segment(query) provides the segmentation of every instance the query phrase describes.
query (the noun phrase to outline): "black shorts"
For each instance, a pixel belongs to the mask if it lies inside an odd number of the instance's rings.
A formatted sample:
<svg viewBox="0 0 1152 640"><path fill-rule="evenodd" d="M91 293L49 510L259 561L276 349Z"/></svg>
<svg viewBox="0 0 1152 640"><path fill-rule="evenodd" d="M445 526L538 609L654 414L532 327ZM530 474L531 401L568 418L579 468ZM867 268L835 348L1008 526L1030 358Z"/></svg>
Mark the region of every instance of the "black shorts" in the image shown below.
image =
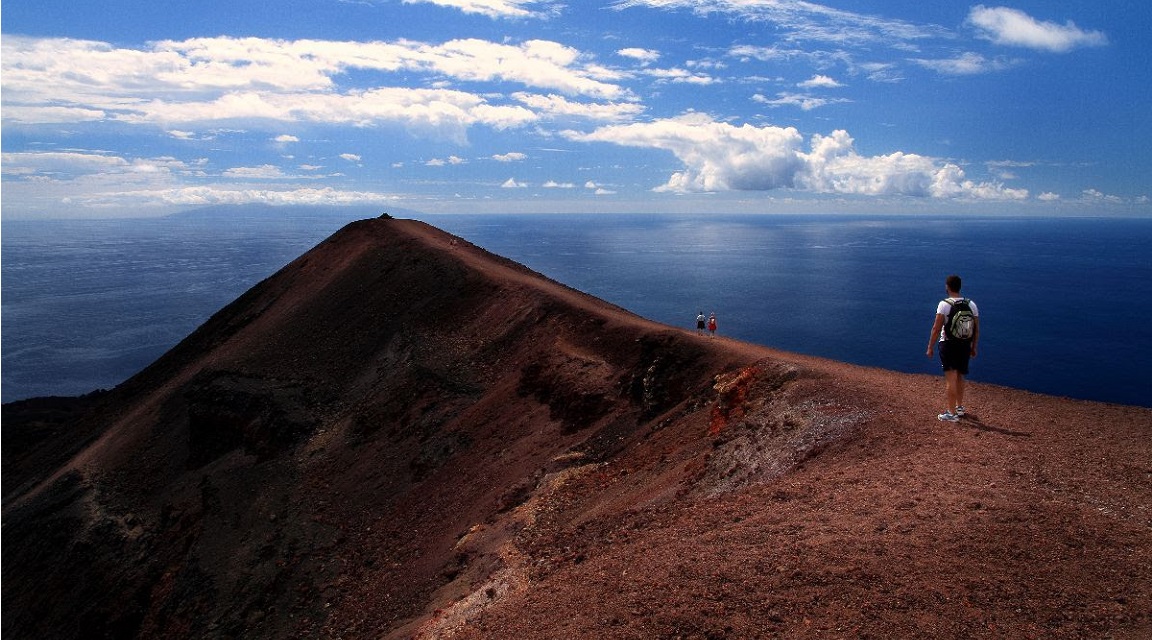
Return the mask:
<svg viewBox="0 0 1152 640"><path fill-rule="evenodd" d="M967 375L969 371L969 362L971 350L971 343L966 340L946 340L938 343L941 363L944 371L956 370L963 375Z"/></svg>

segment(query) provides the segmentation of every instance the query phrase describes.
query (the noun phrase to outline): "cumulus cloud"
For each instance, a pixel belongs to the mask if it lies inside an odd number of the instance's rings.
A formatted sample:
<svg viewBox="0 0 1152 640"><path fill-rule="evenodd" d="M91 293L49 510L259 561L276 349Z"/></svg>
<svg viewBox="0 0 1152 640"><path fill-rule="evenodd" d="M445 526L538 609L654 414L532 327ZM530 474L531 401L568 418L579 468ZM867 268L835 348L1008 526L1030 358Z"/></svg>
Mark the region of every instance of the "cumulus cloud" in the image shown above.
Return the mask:
<svg viewBox="0 0 1152 640"><path fill-rule="evenodd" d="M454 155L452 155L445 159L435 158L427 161L425 164L430 167L441 167L451 165L458 165L466 163L464 159Z"/></svg>
<svg viewBox="0 0 1152 640"><path fill-rule="evenodd" d="M512 152L504 154L494 154L491 159L501 162L512 162L521 161L527 158L526 154L518 152Z"/></svg>
<svg viewBox="0 0 1152 640"><path fill-rule="evenodd" d="M841 88L843 85L834 79L828 76L818 74L809 79L798 84L797 86L808 89L819 88Z"/></svg>
<svg viewBox="0 0 1152 640"><path fill-rule="evenodd" d="M1089 31L1082 29L1070 20L1063 25L1048 21L1040 21L1020 10L1006 7L989 7L978 5L970 10L968 20L983 37L997 44L1061 53L1080 47L1104 46L1109 41L1102 31Z"/></svg>
<svg viewBox="0 0 1152 640"><path fill-rule="evenodd" d="M672 152L684 165L684 170L674 173L665 184L656 189L663 191L694 192L791 188L821 194L1017 200L1027 198L1027 191L1007 188L1001 184L969 181L959 166L928 157L900 152L882 156L862 156L856 150L852 139L845 131L836 131L828 136L814 135L806 151L801 134L793 127L735 125L716 121L703 114L691 114L677 118L625 125L607 126L587 134L569 132L568 137L589 142L605 142L625 146L662 149Z"/></svg>
<svg viewBox="0 0 1152 640"><path fill-rule="evenodd" d="M645 65L654 63L659 60L661 53L655 50L640 48L625 48L617 51L618 55L636 60Z"/></svg>
<svg viewBox="0 0 1152 640"><path fill-rule="evenodd" d="M686 171L674 173L662 190L681 191L762 190L793 186L794 175L801 170L803 163L798 154L802 140L796 128L737 126L715 121L703 114L691 114L679 118L605 127L588 134L569 134L574 138L590 142L608 142L623 146L654 148L670 151L686 165Z"/></svg>
<svg viewBox="0 0 1152 640"><path fill-rule="evenodd" d="M1119 204L1123 203L1122 197L1104 193L1096 189L1086 189L1082 191L1080 200L1085 203L1100 204Z"/></svg>
<svg viewBox="0 0 1152 640"><path fill-rule="evenodd" d="M294 143L300 141L298 137L291 135L286 134L282 134L275 137L273 140L278 143Z"/></svg>
<svg viewBox="0 0 1152 640"><path fill-rule="evenodd" d="M343 153L339 155L340 158L353 163L358 163L362 160L361 156L357 154L347 153Z"/></svg>
<svg viewBox="0 0 1152 640"><path fill-rule="evenodd" d="M874 196L907 196L987 200L1020 200L1028 197L1027 190L1010 189L996 183L979 183L966 179L964 171L957 165L921 155L898 152L881 156L863 157L854 149L854 142L847 132L840 130L828 136L814 135L811 141L811 152L804 155L806 162L805 171L798 176L797 184L805 189L817 192Z"/></svg>
<svg viewBox="0 0 1152 640"><path fill-rule="evenodd" d="M501 184L501 188L510 189L526 188L529 185L517 181L513 178L510 178Z"/></svg>
<svg viewBox="0 0 1152 640"><path fill-rule="evenodd" d="M593 181L586 181L584 188L593 192L593 195L600 196L613 195L617 193L616 191L600 185Z"/></svg>

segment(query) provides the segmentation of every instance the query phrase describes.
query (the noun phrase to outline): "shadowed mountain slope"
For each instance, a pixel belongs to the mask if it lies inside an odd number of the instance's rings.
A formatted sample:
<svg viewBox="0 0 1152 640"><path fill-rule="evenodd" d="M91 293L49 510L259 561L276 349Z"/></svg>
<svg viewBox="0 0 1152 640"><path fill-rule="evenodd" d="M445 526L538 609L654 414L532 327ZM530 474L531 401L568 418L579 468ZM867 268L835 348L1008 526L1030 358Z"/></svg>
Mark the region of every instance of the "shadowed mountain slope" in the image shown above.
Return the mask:
<svg viewBox="0 0 1152 640"><path fill-rule="evenodd" d="M1152 630L1152 466L1148 443L1152 411L1059 399L976 385L977 416L950 428L933 420L939 381L807 358L658 325L548 279L419 222L378 219L351 224L229 305L157 362L120 387L49 418L41 406L5 407L5 435L20 448L4 450L3 631L9 637L285 638L290 637L762 637L802 635L992 637L1039 635L1142 637Z"/></svg>

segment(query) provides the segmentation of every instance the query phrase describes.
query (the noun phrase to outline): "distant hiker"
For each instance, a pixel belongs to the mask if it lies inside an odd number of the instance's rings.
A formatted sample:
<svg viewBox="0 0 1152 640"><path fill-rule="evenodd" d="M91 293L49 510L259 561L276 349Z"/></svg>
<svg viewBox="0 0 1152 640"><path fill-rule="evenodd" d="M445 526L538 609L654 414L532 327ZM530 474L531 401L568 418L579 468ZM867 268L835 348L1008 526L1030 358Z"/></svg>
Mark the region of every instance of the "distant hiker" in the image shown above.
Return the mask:
<svg viewBox="0 0 1152 640"><path fill-rule="evenodd" d="M706 320L704 315L701 310L698 315L696 320L697 326L697 331L699 335L703 335L705 328L706 324Z"/></svg>
<svg viewBox="0 0 1152 640"><path fill-rule="evenodd" d="M977 356L977 344L979 337L979 322L977 305L974 301L960 297L961 277L951 274L946 280L947 297L938 303L933 327L931 331L926 355L931 359L935 345L939 342L940 358L946 384L946 411L937 417L942 421L955 422L966 412L963 405L966 381L969 369L969 358Z"/></svg>
<svg viewBox="0 0 1152 640"><path fill-rule="evenodd" d="M717 322L716 315L713 311L710 316L708 322L708 329L710 333L710 337L714 337L717 327Z"/></svg>

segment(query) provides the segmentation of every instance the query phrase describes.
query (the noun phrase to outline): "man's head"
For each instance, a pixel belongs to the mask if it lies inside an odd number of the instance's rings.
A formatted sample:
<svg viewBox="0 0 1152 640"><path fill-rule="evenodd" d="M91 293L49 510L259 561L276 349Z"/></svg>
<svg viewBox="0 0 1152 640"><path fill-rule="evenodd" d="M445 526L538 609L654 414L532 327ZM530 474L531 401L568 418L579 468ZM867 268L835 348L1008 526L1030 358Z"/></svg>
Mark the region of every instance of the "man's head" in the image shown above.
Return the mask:
<svg viewBox="0 0 1152 640"><path fill-rule="evenodd" d="M954 274L947 277L946 282L946 286L949 291L957 294L961 292L961 278L957 275Z"/></svg>

